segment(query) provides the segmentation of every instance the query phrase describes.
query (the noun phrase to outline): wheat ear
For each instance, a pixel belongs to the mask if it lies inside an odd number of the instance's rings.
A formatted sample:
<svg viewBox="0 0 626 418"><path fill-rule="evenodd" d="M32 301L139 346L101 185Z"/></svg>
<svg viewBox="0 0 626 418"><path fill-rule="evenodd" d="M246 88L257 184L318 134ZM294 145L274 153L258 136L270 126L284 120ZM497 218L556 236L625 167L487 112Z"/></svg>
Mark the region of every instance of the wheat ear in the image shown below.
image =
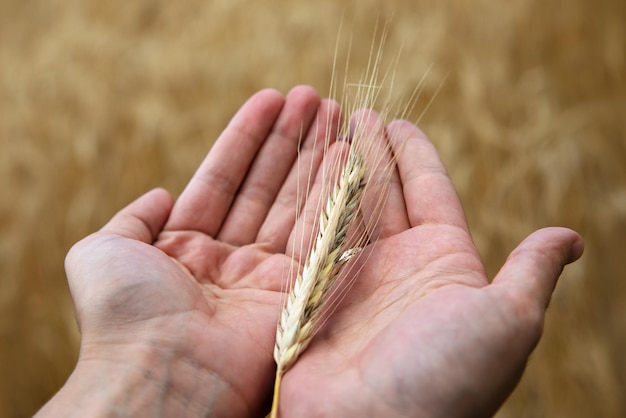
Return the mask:
<svg viewBox="0 0 626 418"><path fill-rule="evenodd" d="M365 183L365 162L353 146L349 153L347 161L339 177L339 181L328 198L327 203L320 214L318 234L302 271L296 279L278 324L274 356L277 366L274 399L271 416L276 418L282 375L294 364L301 353L306 349L319 325L322 309L333 286L341 265L359 250L358 248L346 248L348 231L360 205Z"/></svg>
<svg viewBox="0 0 626 418"><path fill-rule="evenodd" d="M348 265L340 275L343 265L352 257L360 257L362 247L376 241L374 230L383 211L386 189L396 167L395 155L390 147L391 139L383 135L395 136L395 132L388 131L380 137L372 135L365 119L358 118L353 125L345 124L343 135L352 139L347 160L340 173L337 181L322 180L330 191L325 205L320 209L318 231L301 273L297 275L278 322L274 356L277 366L274 394L270 418L277 418L282 379L308 345L323 323L333 312L358 274L359 269L350 271ZM377 23L375 28L367 67L357 83L348 82L348 67L351 45L350 41L346 60L342 94L338 94L336 78L340 35L338 35L333 66L330 97L341 97L342 108L349 110L348 114L354 114L360 109L372 109L382 101L380 120L386 120L390 116L403 118L411 112L421 93L424 76L408 99L397 102L391 98L395 77L395 64L382 71L381 65L384 46L387 37L389 20L380 31ZM350 226L359 211L364 218L363 231L352 233ZM335 286L339 276L347 278L346 287ZM400 144L404 139L393 137L393 142ZM381 97L381 91L387 89L388 97ZM327 152L328 141L324 146Z"/></svg>

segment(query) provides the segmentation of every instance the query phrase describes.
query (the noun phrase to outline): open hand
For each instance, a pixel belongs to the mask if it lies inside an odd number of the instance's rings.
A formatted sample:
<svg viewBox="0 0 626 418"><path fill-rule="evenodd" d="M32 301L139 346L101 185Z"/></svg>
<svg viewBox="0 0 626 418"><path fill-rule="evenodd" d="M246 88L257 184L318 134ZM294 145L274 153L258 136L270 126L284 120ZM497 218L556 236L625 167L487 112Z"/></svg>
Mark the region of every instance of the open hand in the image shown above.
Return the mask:
<svg viewBox="0 0 626 418"><path fill-rule="evenodd" d="M288 241L293 238L294 222L307 182L307 176L296 169L296 158L300 147L300 158L316 169L322 160L324 151L311 145L324 139L327 129L336 129L340 110L334 102L320 99L310 87L296 87L285 98L273 90L265 90L252 97L233 118L176 203L165 190L153 190L118 213L104 228L75 245L67 257L66 267L82 335L79 366L98 363L137 364L143 373L150 374L148 385L157 385L158 392L174 399L142 406L143 414L153 410L168 416L203 415L236 417L260 415L270 394L274 370L272 353L278 316L283 297L281 286L291 262Z"/></svg>
<svg viewBox="0 0 626 418"><path fill-rule="evenodd" d="M280 409L281 416L466 417L491 416L516 385L528 358L541 336L545 310L563 266L581 256L583 247L581 238L573 231L561 228L544 229L533 234L515 249L493 282L489 283L479 255L472 240L459 199L435 149L419 129L406 121L395 121L385 127L373 111L368 122L381 140L389 141L397 159L397 174L391 181L387 200L377 230L380 239L362 257L363 265L353 269L360 272L346 297L299 360L283 379Z"/></svg>

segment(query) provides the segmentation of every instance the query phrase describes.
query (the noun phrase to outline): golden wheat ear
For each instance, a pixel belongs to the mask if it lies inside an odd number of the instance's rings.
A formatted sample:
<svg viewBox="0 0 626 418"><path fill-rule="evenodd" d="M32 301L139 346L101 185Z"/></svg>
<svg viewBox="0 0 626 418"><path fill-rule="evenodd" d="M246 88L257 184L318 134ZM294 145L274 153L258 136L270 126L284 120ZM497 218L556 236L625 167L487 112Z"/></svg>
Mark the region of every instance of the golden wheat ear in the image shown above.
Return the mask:
<svg viewBox="0 0 626 418"><path fill-rule="evenodd" d="M368 185L368 173L375 173L381 176L381 168L371 164L375 160L368 155L380 150L373 145L380 141L372 138L371 127L367 121L367 112L360 112L361 117L357 116L345 125L351 139L346 158L339 152L337 158L326 162L327 168L323 169L322 180L324 190L321 195L325 202L320 208L315 229L317 233L306 258L302 271L297 275L281 314L277 329L274 356L277 367L273 407L271 416L276 417L280 390L283 375L293 366L302 352L306 349L323 322L332 312L349 286L337 286L340 271L352 258L357 257L369 238L368 228L364 228L356 222L357 216L363 216L363 197ZM376 135L378 140L384 140L383 128L379 127ZM376 182L369 175L372 185ZM367 218L374 218L370 212ZM338 176L332 174L339 170ZM378 156L378 160L385 161Z"/></svg>
<svg viewBox="0 0 626 418"><path fill-rule="evenodd" d="M330 294L333 290L340 267L356 253L360 247L356 246L350 247L349 230L359 209L365 185L365 164L355 147L351 147L347 160L339 176L339 180L328 197L326 204L320 212L318 224L318 232L301 273L297 276L281 315L277 330L274 357L277 364L276 380L272 416L276 418L282 376L289 370L309 344L320 324L321 314Z"/></svg>
<svg viewBox="0 0 626 418"><path fill-rule="evenodd" d="M407 100L393 100L391 94L397 61L382 70L382 57L387 31L388 22L380 33L375 30L368 64L356 83L348 82L347 60L341 94L337 94L337 46L330 97L341 97L340 104L345 115L353 115L348 119L343 121L336 138L325 138L324 151L330 151L329 143L346 146L348 152L325 155L322 170L322 191L320 195L311 195L306 198L320 201L308 202L317 208L310 241L300 243L299 254L306 253L302 269L296 276L282 310L277 328L274 356L277 366L271 417L277 418L283 376L295 363L311 342L316 333L339 305L355 280L363 263L354 261L363 255L362 249L368 245L375 245L377 225L383 213L389 184L396 171L395 159L390 143L398 144L398 138L389 138L395 133L385 130L385 123L392 118L404 118L412 110L421 90L421 81ZM379 107L381 113L375 114L372 109ZM347 138L348 142L342 142L339 138Z"/></svg>
<svg viewBox="0 0 626 418"><path fill-rule="evenodd" d="M348 231L360 205L362 193L364 188L365 166L362 158L358 153L350 151L347 162L342 171L338 183L328 198L327 203L319 216L319 231L305 264L302 273L298 275L282 313L278 324L274 356L277 366L277 373L281 374L287 371L310 342L317 328L321 311L329 293L332 289L340 267L349 258L347 254L354 253L355 248L348 248Z"/></svg>

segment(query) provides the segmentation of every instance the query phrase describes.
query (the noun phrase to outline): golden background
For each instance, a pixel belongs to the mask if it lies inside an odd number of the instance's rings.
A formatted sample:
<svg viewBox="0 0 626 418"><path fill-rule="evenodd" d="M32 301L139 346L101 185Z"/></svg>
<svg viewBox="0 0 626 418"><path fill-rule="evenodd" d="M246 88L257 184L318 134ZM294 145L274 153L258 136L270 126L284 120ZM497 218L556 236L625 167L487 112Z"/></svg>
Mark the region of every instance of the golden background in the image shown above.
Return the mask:
<svg viewBox="0 0 626 418"><path fill-rule="evenodd" d="M148 189L160 185L177 195L231 116L254 91L270 86L285 92L298 83L312 84L324 96L329 89L335 43L340 25L352 35L351 69L363 69L376 23L393 14L386 49L392 56L402 48L394 92L409 92L427 72L423 97L411 118L417 119L441 84L442 88L419 123L440 151L463 200L473 234L492 276L512 248L526 235L541 226L560 225L577 229L586 239L586 253L580 261L566 269L549 309L544 338L532 357L522 383L497 416L501 417L626 417L626 215L626 3L622 0L510 0L503 2L480 0L429 0L279 1L212 0L148 1L0 0L0 416L23 417L34 413L63 383L76 360L78 339L63 269L63 258L70 245L101 226L118 209Z"/></svg>

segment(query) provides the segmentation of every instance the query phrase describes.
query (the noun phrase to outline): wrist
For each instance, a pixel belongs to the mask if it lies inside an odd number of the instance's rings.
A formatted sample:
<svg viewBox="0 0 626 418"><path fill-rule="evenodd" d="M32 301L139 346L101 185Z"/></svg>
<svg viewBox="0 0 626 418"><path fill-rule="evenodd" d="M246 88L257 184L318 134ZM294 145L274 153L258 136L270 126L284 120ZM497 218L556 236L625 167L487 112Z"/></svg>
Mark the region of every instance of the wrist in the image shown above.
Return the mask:
<svg viewBox="0 0 626 418"><path fill-rule="evenodd" d="M75 369L64 386L39 412L37 417L60 416L70 417L89 416L94 417L137 416L156 416L163 415L162 409L165 404L166 390L168 378L166 364L158 360L158 356L140 347L133 347L126 350L126 361L118 361L111 351L98 357L85 356L81 349L81 355Z"/></svg>
<svg viewBox="0 0 626 418"><path fill-rule="evenodd" d="M38 413L36 417L110 417L125 416L142 417L175 416L180 417L202 415L215 412L212 408L217 406L217 396L221 382L220 378L197 366L175 352L164 349L157 344L133 343L122 346L82 346L79 360L74 371L64 386Z"/></svg>

